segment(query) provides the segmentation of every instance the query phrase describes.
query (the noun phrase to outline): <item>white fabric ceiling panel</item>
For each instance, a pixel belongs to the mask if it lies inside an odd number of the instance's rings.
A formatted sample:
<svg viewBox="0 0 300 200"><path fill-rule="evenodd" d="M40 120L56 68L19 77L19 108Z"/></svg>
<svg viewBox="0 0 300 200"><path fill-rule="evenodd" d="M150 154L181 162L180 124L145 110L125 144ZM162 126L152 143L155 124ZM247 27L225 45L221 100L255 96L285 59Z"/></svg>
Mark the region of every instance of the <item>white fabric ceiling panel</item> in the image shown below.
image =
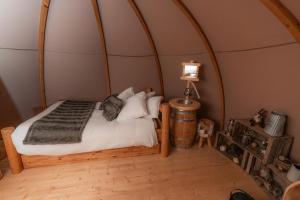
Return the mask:
<svg viewBox="0 0 300 200"><path fill-rule="evenodd" d="M39 18L40 6L40 1L34 0L0 0L0 47L8 48L37 49L37 38Z"/></svg>
<svg viewBox="0 0 300 200"><path fill-rule="evenodd" d="M52 0L50 5L47 23L46 36L46 49L50 51L59 52L86 53L93 54L101 52L99 40L99 35L96 21L92 5L90 0Z"/></svg>
<svg viewBox="0 0 300 200"><path fill-rule="evenodd" d="M220 101L218 90L218 83L212 66L208 54L202 54L204 55L186 56L160 56L161 63L164 66L163 71L165 85L166 97L167 99L180 97L184 97L184 91L186 87L186 81L181 80L180 77L182 74L182 68L181 63L184 61L188 61L192 59L203 64L200 70L199 74L200 81L196 83L199 92L201 97L200 101L202 104L200 111L204 116L208 116L219 122L220 120Z"/></svg>
<svg viewBox="0 0 300 200"><path fill-rule="evenodd" d="M102 18L108 52L109 54L124 55L153 55L153 52L149 44L146 33L144 31L136 15L127 0L98 0L100 6L100 10Z"/></svg>
<svg viewBox="0 0 300 200"><path fill-rule="evenodd" d="M137 3L141 11L142 12L149 27L160 55L174 55L193 54L206 51L205 50L202 44L203 44L194 28L187 19L176 6L171 0L136 0Z"/></svg>
<svg viewBox="0 0 300 200"><path fill-rule="evenodd" d="M68 54L60 54L49 52L47 52L45 57L46 61L45 75L47 104L49 105L57 101L57 100L66 99L93 100L102 100L106 95L106 89L107 85L106 80L104 76L104 72L103 65L101 65L100 56L90 55Z"/></svg>
<svg viewBox="0 0 300 200"><path fill-rule="evenodd" d="M32 115L32 108L40 105L39 97L38 66L38 57L36 52L32 51L24 51L4 50L0 50L0 58L1 62L0 73L0 77L14 102L19 112L22 116L24 120Z"/></svg>
<svg viewBox="0 0 300 200"><path fill-rule="evenodd" d="M160 82L158 76L155 60L153 56L145 57L127 57L111 56L109 57L112 91L114 93L118 93L127 88L133 86L136 92L150 87L154 89L155 91L160 92Z"/></svg>
<svg viewBox="0 0 300 200"><path fill-rule="evenodd" d="M263 46L294 41L293 37L288 32L284 26L274 17L272 13L268 11L260 1L246 0L226 0L228 1L212 0L203 1L195 0L184 0L184 2L195 16L198 21L202 26L205 31L215 50L229 50L253 48Z"/></svg>

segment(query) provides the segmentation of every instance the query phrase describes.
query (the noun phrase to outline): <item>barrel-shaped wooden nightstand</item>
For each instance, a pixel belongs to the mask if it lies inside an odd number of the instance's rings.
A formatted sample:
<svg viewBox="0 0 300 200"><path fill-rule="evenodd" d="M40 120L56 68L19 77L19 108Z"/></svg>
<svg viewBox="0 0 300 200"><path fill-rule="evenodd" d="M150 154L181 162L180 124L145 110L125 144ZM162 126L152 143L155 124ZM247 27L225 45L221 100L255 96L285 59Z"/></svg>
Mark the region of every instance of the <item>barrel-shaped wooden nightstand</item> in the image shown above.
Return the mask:
<svg viewBox="0 0 300 200"><path fill-rule="evenodd" d="M197 101L193 100L191 104L184 104L184 98L177 98L169 101L170 107L172 108L171 115L170 123L171 137L171 142L175 147L182 148L190 148L192 145L194 141L197 127L197 110L200 108L201 104Z"/></svg>

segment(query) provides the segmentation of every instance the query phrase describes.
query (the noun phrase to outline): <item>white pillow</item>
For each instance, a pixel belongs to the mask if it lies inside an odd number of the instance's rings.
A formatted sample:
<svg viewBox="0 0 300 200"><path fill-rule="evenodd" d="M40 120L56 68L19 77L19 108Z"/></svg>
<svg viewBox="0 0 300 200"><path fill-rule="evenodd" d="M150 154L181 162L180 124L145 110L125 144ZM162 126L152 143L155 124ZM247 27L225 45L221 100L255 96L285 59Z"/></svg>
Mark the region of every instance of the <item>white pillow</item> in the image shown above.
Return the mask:
<svg viewBox="0 0 300 200"><path fill-rule="evenodd" d="M149 113L150 114L145 117L147 118L158 118L159 112L159 110L160 104L163 99L163 97L161 96L154 96L156 97L152 97L148 99L147 100L147 108Z"/></svg>
<svg viewBox="0 0 300 200"><path fill-rule="evenodd" d="M119 99L123 100L123 102L126 102L127 99L133 96L134 96L134 91L132 87L130 87L120 93L118 96Z"/></svg>
<svg viewBox="0 0 300 200"><path fill-rule="evenodd" d="M145 92L141 92L137 94L127 99L127 100L124 106L119 114L117 118L117 121L121 121L125 120L136 119L148 115L147 107L146 102L146 94Z"/></svg>
<svg viewBox="0 0 300 200"><path fill-rule="evenodd" d="M153 97L156 93L155 91L151 91L151 92L146 93L146 97L149 98Z"/></svg>

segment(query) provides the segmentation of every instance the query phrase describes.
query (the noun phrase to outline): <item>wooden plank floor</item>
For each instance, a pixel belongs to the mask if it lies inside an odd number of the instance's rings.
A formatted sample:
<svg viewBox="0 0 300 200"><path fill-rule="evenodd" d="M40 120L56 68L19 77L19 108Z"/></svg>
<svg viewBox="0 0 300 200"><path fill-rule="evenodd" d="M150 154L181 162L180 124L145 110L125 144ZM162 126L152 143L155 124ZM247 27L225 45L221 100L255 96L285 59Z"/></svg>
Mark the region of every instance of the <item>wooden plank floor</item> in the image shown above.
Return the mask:
<svg viewBox="0 0 300 200"><path fill-rule="evenodd" d="M12 175L7 168L5 163L0 164L0 167L5 170L5 176L0 182L0 200L28 200L47 199L64 200L68 199L77 200L184 200L228 200L228 194L234 188L241 188L247 191L258 200L267 200L268 196L260 188L256 186L255 182L237 166L218 153L216 150L206 147L201 149L195 148L188 150L173 151L169 158L164 159L157 155L144 156L129 158L122 158L97 161L93 161L64 165L31 169L24 170L20 175Z"/></svg>

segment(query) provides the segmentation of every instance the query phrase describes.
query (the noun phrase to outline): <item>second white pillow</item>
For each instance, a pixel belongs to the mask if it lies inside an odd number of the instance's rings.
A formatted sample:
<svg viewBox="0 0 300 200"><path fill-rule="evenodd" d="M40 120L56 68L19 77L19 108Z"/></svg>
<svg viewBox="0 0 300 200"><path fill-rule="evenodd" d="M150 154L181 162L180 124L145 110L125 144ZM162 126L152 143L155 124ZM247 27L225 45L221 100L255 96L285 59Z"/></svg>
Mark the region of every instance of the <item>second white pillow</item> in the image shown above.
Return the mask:
<svg viewBox="0 0 300 200"><path fill-rule="evenodd" d="M127 99L133 96L134 96L134 92L133 87L130 87L121 92L118 96L118 98L123 100L124 104L125 103Z"/></svg>
<svg viewBox="0 0 300 200"><path fill-rule="evenodd" d="M148 115L148 113L146 101L146 94L145 92L141 92L127 99L126 103L119 114L117 118L117 121L121 121L125 120L136 119Z"/></svg>
<svg viewBox="0 0 300 200"><path fill-rule="evenodd" d="M147 101L147 107L149 115L146 116L146 118L158 118L159 112L160 104L163 99L163 97L161 96L153 96L155 97L148 98Z"/></svg>

